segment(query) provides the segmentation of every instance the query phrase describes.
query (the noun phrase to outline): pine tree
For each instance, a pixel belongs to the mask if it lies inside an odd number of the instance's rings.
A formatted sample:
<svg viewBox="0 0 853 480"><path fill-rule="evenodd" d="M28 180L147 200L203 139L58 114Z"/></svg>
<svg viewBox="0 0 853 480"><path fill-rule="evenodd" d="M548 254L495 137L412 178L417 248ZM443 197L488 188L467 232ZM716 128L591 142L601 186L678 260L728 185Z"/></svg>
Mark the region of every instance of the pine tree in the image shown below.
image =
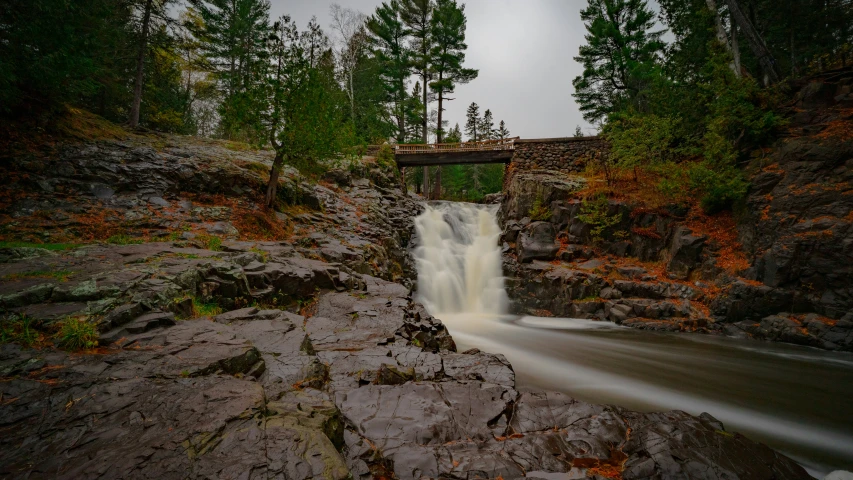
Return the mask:
<svg viewBox="0 0 853 480"><path fill-rule="evenodd" d="M431 77L431 59L430 55L432 43L432 32L430 27L435 5L432 0L401 0L400 7L400 17L406 27L411 38L408 55L410 68L420 79L423 90L421 102L423 106L423 111L421 116L422 128L421 134L423 143L428 143L428 117L429 99L427 86Z"/></svg>
<svg viewBox="0 0 853 480"><path fill-rule="evenodd" d="M400 17L400 0L391 0L380 5L366 23L372 48L380 66L380 78L387 96L387 101L391 106L391 115L395 121L397 130L395 136L399 144L404 142L409 135L407 128L411 115L409 114L412 103L408 94L409 60L406 44L408 33Z"/></svg>
<svg viewBox="0 0 853 480"><path fill-rule="evenodd" d="M584 134L580 126L578 125L575 130L574 137L577 138L584 137Z"/></svg>
<svg viewBox="0 0 853 480"><path fill-rule="evenodd" d="M438 120L437 139L440 144L443 137L443 104L446 94L454 92L456 85L468 83L479 75L477 70L463 67L467 46L465 42L466 18L464 12L464 5L459 6L455 0L438 0L430 24L430 29L432 40L432 47L430 51L431 72L433 73L433 79L429 84L431 90L437 95L438 107Z"/></svg>
<svg viewBox="0 0 853 480"><path fill-rule="evenodd" d="M259 71L265 61L265 44L270 34L269 15L270 4L268 0L190 0L191 4L197 9L202 20L202 29L195 32L205 49L207 57L220 84L223 100L220 109L222 135L228 138L239 138L255 141L259 140L256 135L258 106L255 101L260 78Z"/></svg>
<svg viewBox="0 0 853 480"><path fill-rule="evenodd" d="M466 112L466 117L465 132L469 140L475 142L480 140L480 130L481 122L479 110L479 106L473 102L469 106Z"/></svg>
<svg viewBox="0 0 853 480"><path fill-rule="evenodd" d="M499 123L499 126L496 132L496 138L499 139L505 139L509 138L510 132L507 128L504 121L502 119Z"/></svg>
<svg viewBox="0 0 853 480"><path fill-rule="evenodd" d="M580 12L587 31L585 38L587 43L580 47L579 55L574 59L584 66L584 73L574 79L575 97L585 118L591 122L603 121L607 115L631 104L636 105L640 103L640 94L655 68L658 57L663 48L660 38L663 32L651 32L655 22L655 15L648 7L645 0L590 0L589 5Z"/></svg>
<svg viewBox="0 0 853 480"><path fill-rule="evenodd" d="M494 124L492 112L488 108L484 113L480 128L480 134L481 140L489 140L495 138L496 133L494 129Z"/></svg>
<svg viewBox="0 0 853 480"><path fill-rule="evenodd" d="M445 143L460 143L462 140L462 133L458 122L448 133L445 139Z"/></svg>
<svg viewBox="0 0 853 480"><path fill-rule="evenodd" d="M420 82L416 82L410 95L408 96L404 111L406 118L407 133L405 137L401 141L412 141L416 143L422 141L422 118L423 114L422 93ZM422 174L419 178L422 178Z"/></svg>
<svg viewBox="0 0 853 480"><path fill-rule="evenodd" d="M401 0L400 17L407 29L411 38L408 55L409 61L409 66L414 74L420 77L420 83L422 88L420 105L422 109L419 116L421 127L420 135L422 143L428 143L429 123L429 107L430 99L428 85L431 77L430 58L432 35L430 26L434 8L433 0ZM430 196L430 181L429 166L423 166L423 176L424 194Z"/></svg>

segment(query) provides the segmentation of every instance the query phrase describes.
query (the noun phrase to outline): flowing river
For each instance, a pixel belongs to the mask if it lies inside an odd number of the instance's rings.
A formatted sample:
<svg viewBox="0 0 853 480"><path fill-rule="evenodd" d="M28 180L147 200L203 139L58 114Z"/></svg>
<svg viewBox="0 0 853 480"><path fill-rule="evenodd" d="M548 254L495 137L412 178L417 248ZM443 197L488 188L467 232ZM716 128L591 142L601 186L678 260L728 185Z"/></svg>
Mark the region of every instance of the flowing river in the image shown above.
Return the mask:
<svg viewBox="0 0 853 480"><path fill-rule="evenodd" d="M498 242L501 231L496 220L497 207L435 201L415 221L418 239L414 254L418 271L418 298L433 315L446 323L460 350L474 347L506 356L516 371L518 386L561 391L588 402L615 404L642 411L679 409L696 415L706 411L723 422L727 430L741 432L794 458L819 478L835 469L853 470L853 354L829 352L803 347L694 334L664 334L631 329L606 322L561 318L522 317L507 315L509 302L503 284L501 256Z"/></svg>

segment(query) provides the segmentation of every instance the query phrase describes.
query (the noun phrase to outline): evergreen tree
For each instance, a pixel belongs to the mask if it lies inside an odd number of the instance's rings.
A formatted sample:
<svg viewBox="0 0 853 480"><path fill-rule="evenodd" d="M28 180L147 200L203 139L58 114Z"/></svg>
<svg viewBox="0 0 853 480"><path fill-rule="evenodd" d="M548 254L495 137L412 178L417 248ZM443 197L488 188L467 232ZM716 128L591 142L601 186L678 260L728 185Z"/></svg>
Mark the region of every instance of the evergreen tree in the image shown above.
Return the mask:
<svg viewBox="0 0 853 480"><path fill-rule="evenodd" d="M421 85L423 89L421 101L423 109L421 117L421 135L423 143L428 143L428 116L429 99L427 86L431 78L431 57L432 35L431 24L434 7L433 0L400 0L400 17L406 27L411 40L408 54L409 66L414 74L420 77Z"/></svg>
<svg viewBox="0 0 853 480"><path fill-rule="evenodd" d="M499 126L496 132L496 138L501 139L505 139L509 138L510 134L510 132L506 126L504 121L502 119L499 123Z"/></svg>
<svg viewBox="0 0 853 480"><path fill-rule="evenodd" d="M480 128L480 134L481 140L489 140L495 138L496 133L494 129L494 124L492 112L488 108L484 113Z"/></svg>
<svg viewBox="0 0 853 480"><path fill-rule="evenodd" d="M429 85L431 90L437 95L438 109L438 118L437 141L441 143L443 136L443 116L445 95L454 92L456 85L468 83L479 75L477 70L463 67L467 46L465 42L466 18L464 12L464 4L460 7L455 0L438 0L430 24L430 29L432 40L432 46L430 53L431 70L433 78Z"/></svg>
<svg viewBox="0 0 853 480"><path fill-rule="evenodd" d="M261 141L258 135L257 112L261 106L256 103L260 79L259 73L266 60L265 43L270 34L269 15L270 4L268 0L190 0L202 19L201 29L194 32L204 47L206 56L219 83L223 99L220 108L220 128L223 136L230 138L239 138L252 141Z"/></svg>
<svg viewBox="0 0 853 480"><path fill-rule="evenodd" d="M405 27L400 17L400 0L391 0L380 5L366 23L369 34L369 40L379 65L379 76L386 94L386 101L390 106L391 116L394 120L396 125L395 137L398 143L403 143L410 135L408 122L412 120L411 109L414 105L408 94L409 60L406 42L408 31Z"/></svg>
<svg viewBox="0 0 853 480"><path fill-rule="evenodd" d="M130 102L127 94L128 72L132 66L126 59L132 58L132 9L128 3L109 0L78 0L74 1L38 0L0 2L0 113L7 115L46 115L50 117L62 110L63 103L86 104L107 115L116 103L125 109Z"/></svg>
<svg viewBox="0 0 853 480"><path fill-rule="evenodd" d="M575 138L579 138L584 137L584 134L580 126L578 125L575 130L574 136Z"/></svg>
<svg viewBox="0 0 853 480"><path fill-rule="evenodd" d="M480 133L481 122L479 110L479 106L473 102L469 106L466 112L466 117L465 132L469 140L474 142L479 141L481 136Z"/></svg>
<svg viewBox="0 0 853 480"><path fill-rule="evenodd" d="M420 82L416 82L411 93L408 97L404 112L406 119L406 126L407 130L406 135L403 141L411 141L415 143L422 142L422 118L423 114L422 93Z"/></svg>
<svg viewBox="0 0 853 480"><path fill-rule="evenodd" d="M462 142L462 133L458 122L448 133L445 139L445 143L458 143Z"/></svg>
<svg viewBox="0 0 853 480"><path fill-rule="evenodd" d="M316 22L311 22L307 31L300 33L290 18L285 16L275 23L269 42L271 61L264 70L265 85L262 96L264 133L275 150L275 154L266 193L265 203L272 207L276 203L278 181L283 165L287 163L302 171L311 171L316 165L316 161L337 153L353 139L347 137L353 134L347 127L348 101L335 78L333 57L330 49L319 51L319 46L329 44L322 37L322 31L316 28Z"/></svg>
<svg viewBox="0 0 853 480"><path fill-rule="evenodd" d="M585 38L587 43L581 46L579 54L575 59L584 66L583 74L574 79L574 95L585 118L591 122L602 121L610 114L630 105L641 107L642 99L641 93L648 84L656 68L656 63L664 45L660 39L662 32L651 32L655 22L654 13L649 9L645 0L590 0L589 5L580 12L587 31Z"/></svg>

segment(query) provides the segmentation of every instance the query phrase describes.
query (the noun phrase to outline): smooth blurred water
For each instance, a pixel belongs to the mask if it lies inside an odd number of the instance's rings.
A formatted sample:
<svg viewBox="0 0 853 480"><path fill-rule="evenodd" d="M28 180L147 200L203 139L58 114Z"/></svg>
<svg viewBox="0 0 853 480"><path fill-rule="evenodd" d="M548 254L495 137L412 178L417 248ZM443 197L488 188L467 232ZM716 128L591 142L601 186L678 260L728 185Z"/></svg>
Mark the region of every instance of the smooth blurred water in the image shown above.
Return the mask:
<svg viewBox="0 0 853 480"><path fill-rule="evenodd" d="M495 208L453 203L429 205L426 212L415 220L420 244L414 253L418 267L418 295L432 314L446 323L460 350L474 347L506 355L515 369L519 386L560 391L590 402L615 404L642 411L678 409L697 415L705 411L722 421L729 431L738 431L781 451L803 464L812 474L821 476L834 469L853 470L853 354L827 352L798 346L689 334L664 334L624 328L611 323L572 319L505 316L507 304L503 283Z"/></svg>

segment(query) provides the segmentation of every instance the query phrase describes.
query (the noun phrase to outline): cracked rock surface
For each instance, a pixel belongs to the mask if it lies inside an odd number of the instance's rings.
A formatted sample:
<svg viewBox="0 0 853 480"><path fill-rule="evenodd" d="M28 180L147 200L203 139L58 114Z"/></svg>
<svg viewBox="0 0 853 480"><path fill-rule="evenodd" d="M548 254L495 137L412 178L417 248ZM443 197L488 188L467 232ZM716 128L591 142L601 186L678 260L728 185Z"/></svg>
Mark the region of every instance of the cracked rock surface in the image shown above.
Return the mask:
<svg viewBox="0 0 853 480"><path fill-rule="evenodd" d="M95 351L77 354L4 345L0 349L0 476L7 478L467 478L516 478L562 473L562 478L764 478L787 479L810 478L799 465L768 448L729 431L707 414L699 418L680 412L644 414L609 406L588 404L558 393L517 391L512 367L503 356L479 351L458 354L445 326L413 302L404 286L356 273L347 287L339 272L319 281L346 288L323 288L314 307L303 315L274 308L250 307L229 310L216 316L182 320L170 312L147 311L132 306L134 288L117 287L130 303L111 319L102 339L115 341ZM296 259L281 275L300 279L298 272L315 272ZM245 271L235 266L230 277L238 280Z"/></svg>

